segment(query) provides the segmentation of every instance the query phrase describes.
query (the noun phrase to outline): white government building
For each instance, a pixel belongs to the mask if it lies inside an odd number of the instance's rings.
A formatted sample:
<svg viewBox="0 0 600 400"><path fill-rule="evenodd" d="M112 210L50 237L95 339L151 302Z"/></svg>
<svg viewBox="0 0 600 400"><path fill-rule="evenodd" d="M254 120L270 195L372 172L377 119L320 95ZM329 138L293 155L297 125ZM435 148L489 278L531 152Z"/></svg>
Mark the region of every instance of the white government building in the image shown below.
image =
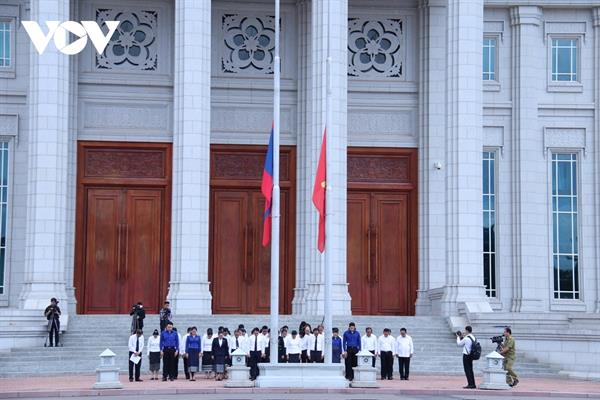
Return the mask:
<svg viewBox="0 0 600 400"><path fill-rule="evenodd" d="M511 324L521 347L542 360L586 373L599 370L600 344L600 3L595 0L283 0L281 19L282 92L281 121L282 149L281 314L322 315L324 260L316 249L318 216L310 200L324 126L327 38L332 56L333 118L327 134L334 150L330 158L333 230L327 232L334 271L334 315L440 316L454 329L470 322L481 332L498 332L497 326ZM263 200L259 187L272 119L274 25L273 1L169 0L0 0L0 348L19 346L43 334L41 312L52 296L60 299L64 314L124 314L139 300L154 313L168 297L176 314L267 314L269 309L269 249L261 246ZM98 54L90 42L79 55L65 56L52 43L39 56L20 22L24 20L44 21L121 21L104 52Z"/></svg>

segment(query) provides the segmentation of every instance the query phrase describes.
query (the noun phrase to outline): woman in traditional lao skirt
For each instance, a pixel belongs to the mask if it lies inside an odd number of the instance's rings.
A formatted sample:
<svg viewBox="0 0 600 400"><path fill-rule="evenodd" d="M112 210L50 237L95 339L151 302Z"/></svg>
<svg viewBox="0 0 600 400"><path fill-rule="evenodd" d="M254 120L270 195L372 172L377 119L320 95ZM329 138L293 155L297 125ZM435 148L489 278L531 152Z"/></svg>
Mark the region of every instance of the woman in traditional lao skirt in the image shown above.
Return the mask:
<svg viewBox="0 0 600 400"><path fill-rule="evenodd" d="M213 356L212 352L213 332L212 328L208 328L205 335L202 338L202 371L205 372L207 378L210 378L213 371L214 371Z"/></svg>
<svg viewBox="0 0 600 400"><path fill-rule="evenodd" d="M225 338L223 329L218 332L218 337L213 339L212 346L212 354L214 361L216 376L216 380L221 381L225 373L225 368L226 362L229 356L229 351L228 342Z"/></svg>
<svg viewBox="0 0 600 400"><path fill-rule="evenodd" d="M147 354L149 358L149 369L152 375L150 380L159 380L158 374L160 369L160 339L158 330L155 329L152 336L148 339L147 350Z"/></svg>
<svg viewBox="0 0 600 400"><path fill-rule="evenodd" d="M185 352L188 362L188 366L190 374L190 380L195 382L195 373L199 372L201 349L201 340L197 333L197 328L193 326L190 333L187 337L185 347Z"/></svg>

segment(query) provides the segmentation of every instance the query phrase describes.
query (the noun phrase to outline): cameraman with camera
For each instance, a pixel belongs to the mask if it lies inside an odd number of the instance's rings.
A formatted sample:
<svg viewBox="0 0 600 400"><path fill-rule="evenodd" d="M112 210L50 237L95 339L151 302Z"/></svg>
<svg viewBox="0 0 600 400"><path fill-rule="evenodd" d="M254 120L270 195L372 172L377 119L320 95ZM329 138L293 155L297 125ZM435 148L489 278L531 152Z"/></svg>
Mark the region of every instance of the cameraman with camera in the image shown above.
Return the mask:
<svg viewBox="0 0 600 400"><path fill-rule="evenodd" d="M512 387L516 387L519 381L517 376L513 369L514 361L515 363L516 353L515 341L512 336L512 332L510 327L505 327L503 332L504 340L500 352L501 355L504 356L504 369L507 372L506 377L506 381L508 385Z"/></svg>
<svg viewBox="0 0 600 400"><path fill-rule="evenodd" d="M133 335L139 330L143 330L143 325L144 325L143 321L145 317L145 311L142 302L138 302L137 304L133 305L130 314L132 317L131 334Z"/></svg>
<svg viewBox="0 0 600 400"><path fill-rule="evenodd" d="M463 366L468 385L463 387L465 389L476 389L475 379L473 369L473 360L478 358L473 355L473 349L478 342L472 333L472 326L465 326L465 333L458 331L456 333L456 338L457 346L463 347L462 353L463 357Z"/></svg>
<svg viewBox="0 0 600 400"><path fill-rule="evenodd" d="M49 343L49 347L54 347L54 342L56 347L60 346L59 345L59 340L60 320L59 320L61 313L60 309L58 306L59 301L54 297L50 299L51 304L45 308L44 315L48 321Z"/></svg>

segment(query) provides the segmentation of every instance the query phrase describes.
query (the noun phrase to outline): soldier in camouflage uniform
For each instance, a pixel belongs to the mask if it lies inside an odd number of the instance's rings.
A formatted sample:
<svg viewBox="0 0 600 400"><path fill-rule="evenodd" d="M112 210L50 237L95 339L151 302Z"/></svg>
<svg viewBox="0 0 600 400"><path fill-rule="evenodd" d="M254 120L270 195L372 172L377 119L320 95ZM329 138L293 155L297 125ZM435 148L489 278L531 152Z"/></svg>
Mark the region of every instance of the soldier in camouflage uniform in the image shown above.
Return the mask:
<svg viewBox="0 0 600 400"><path fill-rule="evenodd" d="M515 341L512 335L511 329L508 327L506 327L503 334L504 338L503 346L501 352L504 357L504 368L506 371L506 381L509 386L514 387L518 384L519 381L517 376L513 369L514 364L516 356L516 352Z"/></svg>

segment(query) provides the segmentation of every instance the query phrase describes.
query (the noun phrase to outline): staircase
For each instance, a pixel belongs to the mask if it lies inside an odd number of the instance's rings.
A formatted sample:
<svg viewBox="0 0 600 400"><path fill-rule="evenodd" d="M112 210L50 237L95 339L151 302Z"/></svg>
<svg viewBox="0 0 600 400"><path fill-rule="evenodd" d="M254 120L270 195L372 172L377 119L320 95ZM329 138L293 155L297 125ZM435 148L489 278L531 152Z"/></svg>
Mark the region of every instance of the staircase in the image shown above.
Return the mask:
<svg viewBox="0 0 600 400"><path fill-rule="evenodd" d="M71 318L68 331L61 338L64 347L52 348L12 349L8 352L0 353L0 377L65 374L92 374L99 363L99 354L108 347L117 354L116 362L122 371L127 371L128 351L127 345L131 320L128 315L78 315ZM346 329L349 321L354 321L362 335L367 326L372 327L375 334L380 335L385 327L392 329L392 336L398 335L401 327L406 327L414 342L415 354L411 363L411 374L444 375L463 375L461 351L456 345L454 333L450 332L444 317L420 317L353 316L334 318L334 326L339 327L341 332ZM269 316L249 315L185 316L178 315L173 318L181 334L189 326L196 326L202 335L209 326L216 332L218 326L227 326L232 332L241 322L249 332L255 326L269 325ZM515 370L521 376L558 378L558 369L538 362L518 354ZM159 324L157 315L147 315L144 330L146 339ZM302 318L294 316L281 316L281 324L297 330ZM483 355L494 349L487 338L479 338L483 347ZM322 317L301 317L314 327L321 322ZM482 355L482 360L475 363L476 374L480 374L485 364L485 360ZM148 371L147 358L143 359L142 372ZM397 375L398 363L394 362L394 370ZM180 362L180 369L184 368Z"/></svg>

